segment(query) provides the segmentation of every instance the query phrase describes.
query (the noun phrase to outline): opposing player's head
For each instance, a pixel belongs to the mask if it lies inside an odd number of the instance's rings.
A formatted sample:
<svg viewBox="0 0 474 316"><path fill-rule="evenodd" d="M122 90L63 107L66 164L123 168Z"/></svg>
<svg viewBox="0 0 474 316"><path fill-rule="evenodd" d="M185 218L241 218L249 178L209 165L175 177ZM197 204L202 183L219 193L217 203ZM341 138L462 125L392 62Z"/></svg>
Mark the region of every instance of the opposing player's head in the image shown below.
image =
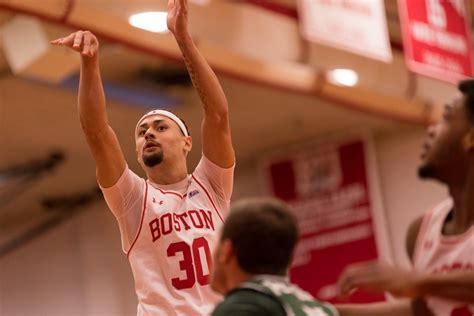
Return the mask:
<svg viewBox="0 0 474 316"><path fill-rule="evenodd" d="M254 199L246 199L234 204L231 208L230 214L224 225L219 243L214 254L214 262L211 274L211 286L216 291L225 293L234 286L233 281L240 275L255 275L260 274L285 275L287 271L292 258L294 249L298 239L298 231L295 219L288 209L287 205L280 201L268 198L256 198Z"/></svg>
<svg viewBox="0 0 474 316"><path fill-rule="evenodd" d="M465 179L474 155L472 155L474 147L474 80L467 80L459 82L458 87L462 95L455 99L444 107L443 119L437 124L429 127L426 139L423 145L422 154L422 162L418 171L420 177L436 179L446 183L461 183Z"/></svg>
<svg viewBox="0 0 474 316"><path fill-rule="evenodd" d="M192 147L192 140L184 121L174 114L165 110L153 110L141 117L137 124L135 129L136 151L138 160L140 164L145 171L158 165L165 161L173 162L178 164L183 163L185 164L187 155Z"/></svg>

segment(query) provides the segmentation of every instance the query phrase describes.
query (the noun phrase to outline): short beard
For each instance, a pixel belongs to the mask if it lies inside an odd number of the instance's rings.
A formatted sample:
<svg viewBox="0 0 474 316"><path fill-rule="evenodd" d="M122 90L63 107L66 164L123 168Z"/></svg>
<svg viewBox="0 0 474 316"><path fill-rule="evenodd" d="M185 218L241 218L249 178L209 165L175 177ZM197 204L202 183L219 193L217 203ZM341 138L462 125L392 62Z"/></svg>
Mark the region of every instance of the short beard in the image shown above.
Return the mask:
<svg viewBox="0 0 474 316"><path fill-rule="evenodd" d="M161 152L157 153L154 153L150 155L143 156L143 161L146 166L150 168L160 164L163 160L163 153Z"/></svg>
<svg viewBox="0 0 474 316"><path fill-rule="evenodd" d="M435 176L435 169L432 165L424 164L418 168L418 175L421 179L425 179L434 178Z"/></svg>

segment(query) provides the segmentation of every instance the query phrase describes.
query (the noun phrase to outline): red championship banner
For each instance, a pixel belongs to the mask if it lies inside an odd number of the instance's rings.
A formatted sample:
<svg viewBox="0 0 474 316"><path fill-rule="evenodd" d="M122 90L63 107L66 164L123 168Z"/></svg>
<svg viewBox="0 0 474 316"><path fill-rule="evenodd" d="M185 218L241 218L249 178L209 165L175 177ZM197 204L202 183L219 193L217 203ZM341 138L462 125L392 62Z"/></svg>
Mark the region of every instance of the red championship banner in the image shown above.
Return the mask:
<svg viewBox="0 0 474 316"><path fill-rule="evenodd" d="M351 263L374 260L382 258L390 262L390 247L387 240L385 220L379 194L373 149L368 137L355 136L324 143L314 144L295 148L291 151L269 155L263 164L264 175L270 192L275 196L289 203L297 218L301 236L290 272L291 280L315 296L324 301L338 302L337 293L337 281L344 267ZM356 292L351 297L351 302L363 303L385 300L384 296L371 294L364 292Z"/></svg>
<svg viewBox="0 0 474 316"><path fill-rule="evenodd" d="M399 0L399 9L403 35L407 67L414 72L446 81L455 83L464 78L473 76L473 53L470 26L470 13L468 0Z"/></svg>

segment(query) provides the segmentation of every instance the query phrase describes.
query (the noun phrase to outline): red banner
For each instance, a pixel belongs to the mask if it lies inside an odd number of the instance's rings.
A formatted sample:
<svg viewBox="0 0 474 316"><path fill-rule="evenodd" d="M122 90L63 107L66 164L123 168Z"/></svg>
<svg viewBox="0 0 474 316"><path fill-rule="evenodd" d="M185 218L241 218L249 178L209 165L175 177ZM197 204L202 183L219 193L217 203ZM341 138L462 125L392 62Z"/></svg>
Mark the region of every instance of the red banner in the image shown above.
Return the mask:
<svg viewBox="0 0 474 316"><path fill-rule="evenodd" d="M455 83L464 78L473 76L473 53L470 26L470 13L468 0L399 0L399 9L404 41L406 64L411 71L439 79Z"/></svg>
<svg viewBox="0 0 474 316"><path fill-rule="evenodd" d="M381 209L376 205L374 193L376 188L375 175L368 170L374 168L372 162L369 168L367 141L360 139L352 139L321 145L315 145L297 149L288 154L279 155L270 157L265 166L269 186L274 195L290 204L298 220L301 238L296 251L290 274L292 281L299 285L319 299L338 303L336 284L342 270L350 263L373 260L387 256L387 252L382 255L380 249L388 249L387 245L380 245L387 236L377 236L385 228ZM363 292L357 292L352 295L352 302L362 303L384 300L384 295L373 295Z"/></svg>

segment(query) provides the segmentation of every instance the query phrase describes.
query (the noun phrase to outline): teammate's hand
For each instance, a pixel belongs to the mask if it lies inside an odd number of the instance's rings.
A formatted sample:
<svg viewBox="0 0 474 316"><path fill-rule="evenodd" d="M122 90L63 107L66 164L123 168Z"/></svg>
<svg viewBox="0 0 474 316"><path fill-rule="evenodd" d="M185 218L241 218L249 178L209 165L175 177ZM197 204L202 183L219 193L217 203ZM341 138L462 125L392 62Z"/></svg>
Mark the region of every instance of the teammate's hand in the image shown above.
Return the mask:
<svg viewBox="0 0 474 316"><path fill-rule="evenodd" d="M168 6L167 25L169 30L174 34L177 39L182 39L188 35L188 0L168 0Z"/></svg>
<svg viewBox="0 0 474 316"><path fill-rule="evenodd" d="M51 44L61 46L65 46L71 48L76 51L80 53L85 57L93 57L97 56L98 51L99 47L99 43L95 35L88 31L77 31L65 37L59 38L55 40L51 41Z"/></svg>
<svg viewBox="0 0 474 316"><path fill-rule="evenodd" d="M365 289L374 292L389 292L394 295L412 298L416 298L420 296L420 289L419 289L421 277L414 272L409 271L378 262L370 262L351 265L346 268L341 275L338 282L339 290L342 296L348 295L351 291L357 288Z"/></svg>

